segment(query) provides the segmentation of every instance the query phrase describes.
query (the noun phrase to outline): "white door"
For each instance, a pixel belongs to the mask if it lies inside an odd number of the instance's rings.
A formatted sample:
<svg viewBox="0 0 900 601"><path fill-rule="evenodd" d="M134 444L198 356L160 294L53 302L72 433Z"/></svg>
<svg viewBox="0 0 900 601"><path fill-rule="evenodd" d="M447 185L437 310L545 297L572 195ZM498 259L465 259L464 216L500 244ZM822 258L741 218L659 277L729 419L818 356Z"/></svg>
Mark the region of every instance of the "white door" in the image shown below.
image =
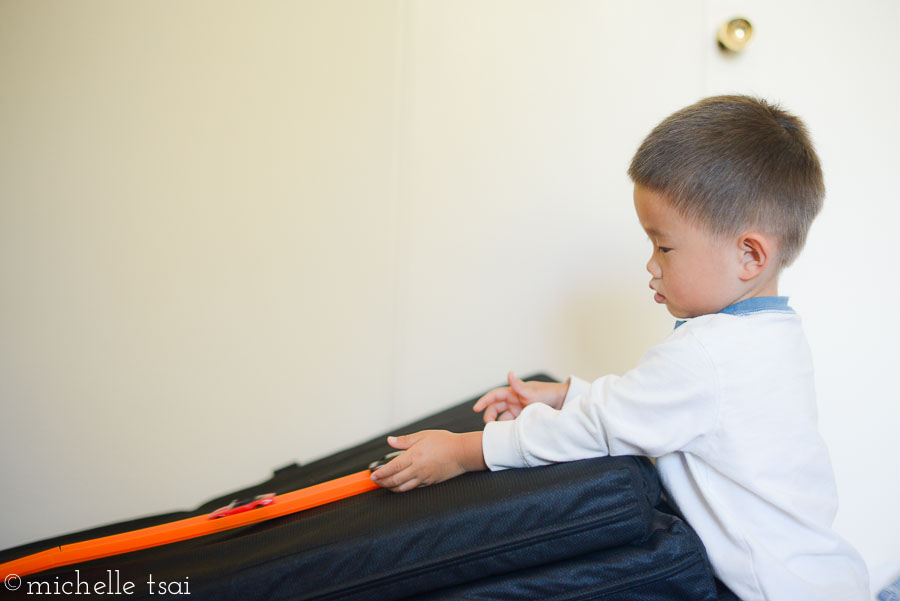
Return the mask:
<svg viewBox="0 0 900 601"><path fill-rule="evenodd" d="M900 18L900 3L888 0L803 2L712 0L706 2L706 29L710 32L734 17L745 17L754 26L754 37L742 53L728 56L710 45L705 62L703 94L750 93L777 100L806 120L823 165L827 191L824 210L813 226L803 255L783 276L781 289L803 317L816 363L821 432L829 445L838 483L840 508L835 527L863 553L872 571L872 586L883 584L885 578L900 575L900 521L894 508L900 493L898 478L897 428L900 423L900 393L896 381L900 350L896 342L900 331L898 253L895 242L900 213L900 187L896 181L900 127L900 46L896 42L896 28Z"/></svg>

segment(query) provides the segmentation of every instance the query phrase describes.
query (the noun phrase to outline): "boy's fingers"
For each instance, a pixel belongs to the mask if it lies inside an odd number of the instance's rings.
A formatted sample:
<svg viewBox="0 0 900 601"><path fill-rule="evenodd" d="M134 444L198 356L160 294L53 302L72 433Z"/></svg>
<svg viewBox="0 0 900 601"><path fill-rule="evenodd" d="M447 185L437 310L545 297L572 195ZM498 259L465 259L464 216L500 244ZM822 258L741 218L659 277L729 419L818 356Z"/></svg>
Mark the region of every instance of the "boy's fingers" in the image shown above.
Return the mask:
<svg viewBox="0 0 900 601"><path fill-rule="evenodd" d="M388 488L391 492L398 493L405 492L417 488L421 484L419 480L414 478L407 481L400 485Z"/></svg>
<svg viewBox="0 0 900 601"><path fill-rule="evenodd" d="M493 390L485 394L480 397L473 406L473 411L480 412L489 403L489 399L494 395L495 391Z"/></svg>
<svg viewBox="0 0 900 601"><path fill-rule="evenodd" d="M507 410L507 402L498 402L489 406L485 412L483 419L487 423L496 419L497 415Z"/></svg>
<svg viewBox="0 0 900 601"><path fill-rule="evenodd" d="M373 480L381 487L392 489L402 485L407 482L415 478L412 470L407 467L401 468L390 473L383 473L383 470L386 470L388 466L385 466L373 473Z"/></svg>
<svg viewBox="0 0 900 601"><path fill-rule="evenodd" d="M373 471L372 476L372 480L380 484L386 479L407 469L411 465L411 461L404 453L381 467Z"/></svg>
<svg viewBox="0 0 900 601"><path fill-rule="evenodd" d="M479 412L483 410L499 400L505 400L508 393L508 388L499 388L491 391L482 396L475 404L473 408L474 411Z"/></svg>

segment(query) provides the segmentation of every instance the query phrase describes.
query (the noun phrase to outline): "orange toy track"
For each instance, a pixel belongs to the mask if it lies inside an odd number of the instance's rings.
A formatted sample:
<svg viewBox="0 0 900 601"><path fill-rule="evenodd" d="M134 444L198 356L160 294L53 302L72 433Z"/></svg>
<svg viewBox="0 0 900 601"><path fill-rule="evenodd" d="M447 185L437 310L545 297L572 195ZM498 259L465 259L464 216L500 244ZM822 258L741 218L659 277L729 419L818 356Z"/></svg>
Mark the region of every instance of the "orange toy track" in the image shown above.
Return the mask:
<svg viewBox="0 0 900 601"><path fill-rule="evenodd" d="M5 579L12 575L25 576L54 568L154 547L228 530L268 520L333 502L379 488L371 479L371 470L365 470L360 472L277 496L272 504L241 513L212 520L206 514L155 526L60 546L20 558L0 565L0 574Z"/></svg>

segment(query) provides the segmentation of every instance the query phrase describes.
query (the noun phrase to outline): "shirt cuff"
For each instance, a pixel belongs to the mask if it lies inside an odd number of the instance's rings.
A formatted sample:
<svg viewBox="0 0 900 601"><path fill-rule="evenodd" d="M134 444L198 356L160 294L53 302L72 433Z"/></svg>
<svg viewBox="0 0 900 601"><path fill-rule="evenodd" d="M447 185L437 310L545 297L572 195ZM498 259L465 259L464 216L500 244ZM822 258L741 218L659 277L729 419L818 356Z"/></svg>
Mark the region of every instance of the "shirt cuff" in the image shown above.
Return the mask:
<svg viewBox="0 0 900 601"><path fill-rule="evenodd" d="M515 428L515 420L506 420L504 421L493 421L486 424L482 435L482 449L485 462L491 472L510 468L526 467L520 453Z"/></svg>
<svg viewBox="0 0 900 601"><path fill-rule="evenodd" d="M570 400L575 399L581 396L588 398L590 397L591 383L590 383L573 375L568 378L569 385L567 393L562 406L564 407Z"/></svg>

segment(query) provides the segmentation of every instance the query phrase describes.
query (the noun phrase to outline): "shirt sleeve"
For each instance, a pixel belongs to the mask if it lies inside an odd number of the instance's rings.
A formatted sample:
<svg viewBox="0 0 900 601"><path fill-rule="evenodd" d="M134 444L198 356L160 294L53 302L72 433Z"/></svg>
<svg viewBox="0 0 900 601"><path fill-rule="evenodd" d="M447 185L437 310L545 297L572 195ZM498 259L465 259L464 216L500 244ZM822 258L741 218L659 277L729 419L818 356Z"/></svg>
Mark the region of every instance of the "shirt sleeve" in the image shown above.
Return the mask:
<svg viewBox="0 0 900 601"><path fill-rule="evenodd" d="M657 457L679 450L689 450L691 445L715 427L718 410L718 386L715 367L699 340L692 333L676 331L665 341L647 352L636 367L622 376L608 375L590 383L572 376L568 393L560 411L541 403L527 406L515 420L490 422L485 426L483 441L484 459L491 470L533 466L610 455L638 455Z"/></svg>

